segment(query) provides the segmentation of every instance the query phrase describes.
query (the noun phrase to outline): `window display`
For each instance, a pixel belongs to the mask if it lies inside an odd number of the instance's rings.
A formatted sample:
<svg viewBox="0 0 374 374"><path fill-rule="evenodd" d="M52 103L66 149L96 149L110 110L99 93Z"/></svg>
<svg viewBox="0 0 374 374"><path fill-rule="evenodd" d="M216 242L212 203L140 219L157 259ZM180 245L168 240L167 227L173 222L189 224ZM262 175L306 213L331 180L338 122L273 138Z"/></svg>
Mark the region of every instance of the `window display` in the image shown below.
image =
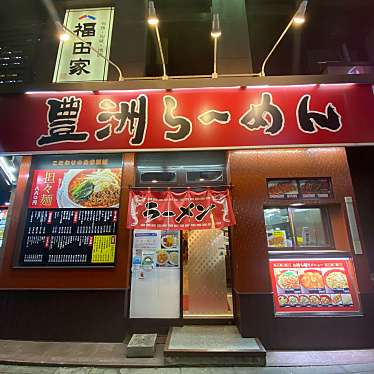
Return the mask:
<svg viewBox="0 0 374 374"><path fill-rule="evenodd" d="M297 246L308 247L326 247L330 244L327 238L324 222L322 209L318 208L292 208L291 210L293 226L296 240Z"/></svg>
<svg viewBox="0 0 374 374"><path fill-rule="evenodd" d="M288 209L286 208L270 208L264 210L268 247L293 247L294 243L292 237L291 224Z"/></svg>
<svg viewBox="0 0 374 374"><path fill-rule="evenodd" d="M306 207L300 208L287 207L283 208L265 208L264 213L266 229L268 247L292 247L325 248L332 247L332 241L329 228L329 222L327 212L324 208L314 208Z"/></svg>

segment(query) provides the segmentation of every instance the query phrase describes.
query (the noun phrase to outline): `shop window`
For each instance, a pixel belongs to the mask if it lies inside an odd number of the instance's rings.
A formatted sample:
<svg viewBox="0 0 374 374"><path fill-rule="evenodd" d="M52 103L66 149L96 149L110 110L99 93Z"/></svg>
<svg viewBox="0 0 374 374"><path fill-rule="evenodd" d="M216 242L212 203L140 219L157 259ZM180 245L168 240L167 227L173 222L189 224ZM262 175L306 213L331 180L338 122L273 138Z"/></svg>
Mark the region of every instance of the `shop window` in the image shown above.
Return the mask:
<svg viewBox="0 0 374 374"><path fill-rule="evenodd" d="M273 249L278 248L331 248L333 245L328 214L326 208L322 207L313 208L307 207L298 208L288 207L282 208L268 208L264 209L264 213L266 229L268 247Z"/></svg>
<svg viewBox="0 0 374 374"><path fill-rule="evenodd" d="M136 158L136 185L140 187L146 186L159 187L212 186L222 185L227 183L226 174L226 161L225 152L213 151L202 151L200 152L159 152L138 154Z"/></svg>
<svg viewBox="0 0 374 374"><path fill-rule="evenodd" d="M141 172L140 175L140 182L141 184L146 183L146 184L151 183L160 183L158 182L167 183L175 183L177 179L177 175L176 172L175 172L154 171L150 172Z"/></svg>
<svg viewBox="0 0 374 374"><path fill-rule="evenodd" d="M187 177L187 183L210 182L223 182L223 171L221 170L206 170L204 171L187 171L186 175Z"/></svg>

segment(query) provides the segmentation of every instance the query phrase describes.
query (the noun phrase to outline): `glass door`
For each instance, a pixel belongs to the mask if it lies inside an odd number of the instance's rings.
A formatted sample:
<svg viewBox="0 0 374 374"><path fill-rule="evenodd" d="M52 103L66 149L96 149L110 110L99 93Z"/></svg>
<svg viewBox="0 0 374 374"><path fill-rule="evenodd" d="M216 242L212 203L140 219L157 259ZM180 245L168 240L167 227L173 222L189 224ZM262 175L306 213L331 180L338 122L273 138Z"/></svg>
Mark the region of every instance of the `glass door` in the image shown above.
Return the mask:
<svg viewBox="0 0 374 374"><path fill-rule="evenodd" d="M209 230L201 230L183 231L183 250L182 254L183 260L183 318L233 318L233 309L231 285L230 252L229 253L228 231L219 229L211 229Z"/></svg>

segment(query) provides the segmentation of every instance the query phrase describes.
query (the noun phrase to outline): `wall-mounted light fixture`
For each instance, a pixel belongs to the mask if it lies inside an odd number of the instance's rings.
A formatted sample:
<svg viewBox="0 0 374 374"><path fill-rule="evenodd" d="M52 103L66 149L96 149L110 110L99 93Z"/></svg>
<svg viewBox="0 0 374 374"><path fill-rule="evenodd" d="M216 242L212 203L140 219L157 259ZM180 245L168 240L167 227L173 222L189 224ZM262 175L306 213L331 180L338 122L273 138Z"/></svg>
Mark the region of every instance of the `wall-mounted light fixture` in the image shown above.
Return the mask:
<svg viewBox="0 0 374 374"><path fill-rule="evenodd" d="M212 78L218 78L217 69L217 51L218 39L221 35L222 33L220 27L219 14L217 13L213 13L212 23L211 36L213 38L214 46L214 52L213 69Z"/></svg>
<svg viewBox="0 0 374 374"><path fill-rule="evenodd" d="M149 25L150 26L155 29L156 36L158 48L159 51L162 64L163 73L162 77L163 81L168 79L168 77L166 73L166 68L163 50L162 46L158 27L159 21L158 17L157 16L154 4L154 1L149 1L148 4L148 14L147 21Z"/></svg>
<svg viewBox="0 0 374 374"><path fill-rule="evenodd" d="M308 0L303 0L299 5L299 6L296 12L274 45L264 60L261 67L261 72L258 74L263 77L265 76L265 68L266 64L273 53L285 35L292 25L293 24L300 25L304 23L305 21L305 15L308 2Z"/></svg>

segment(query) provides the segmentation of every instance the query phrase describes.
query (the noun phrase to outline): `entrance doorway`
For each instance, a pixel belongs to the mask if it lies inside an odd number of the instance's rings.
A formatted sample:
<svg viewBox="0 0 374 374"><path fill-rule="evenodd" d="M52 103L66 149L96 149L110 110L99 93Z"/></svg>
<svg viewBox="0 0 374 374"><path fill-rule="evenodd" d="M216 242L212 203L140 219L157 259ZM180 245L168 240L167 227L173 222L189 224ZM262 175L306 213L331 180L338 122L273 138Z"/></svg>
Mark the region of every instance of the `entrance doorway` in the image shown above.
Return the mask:
<svg viewBox="0 0 374 374"><path fill-rule="evenodd" d="M192 318L200 319L211 318L215 319L220 318L233 318L233 309L231 279L230 256L228 229L195 230L189 231L183 231L182 236L183 286L183 318L187 319Z"/></svg>

